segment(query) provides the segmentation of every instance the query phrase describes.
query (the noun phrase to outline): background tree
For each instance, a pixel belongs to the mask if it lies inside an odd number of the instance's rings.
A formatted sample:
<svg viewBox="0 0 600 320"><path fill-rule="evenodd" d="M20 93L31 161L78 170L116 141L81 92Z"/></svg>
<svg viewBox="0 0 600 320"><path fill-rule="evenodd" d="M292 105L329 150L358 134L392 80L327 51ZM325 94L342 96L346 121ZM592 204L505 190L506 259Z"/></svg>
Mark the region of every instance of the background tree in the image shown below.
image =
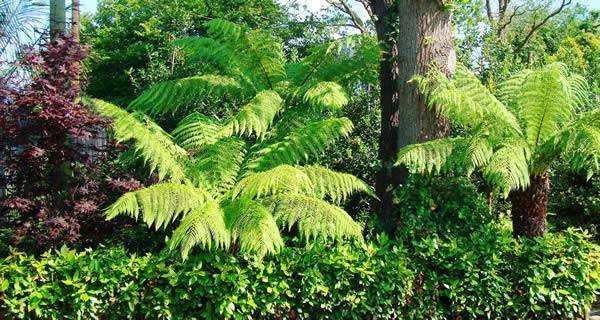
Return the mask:
<svg viewBox="0 0 600 320"><path fill-rule="evenodd" d="M50 31L50 35L53 40L60 36L65 34L66 26L66 9L65 0L50 0L50 14L49 19Z"/></svg>

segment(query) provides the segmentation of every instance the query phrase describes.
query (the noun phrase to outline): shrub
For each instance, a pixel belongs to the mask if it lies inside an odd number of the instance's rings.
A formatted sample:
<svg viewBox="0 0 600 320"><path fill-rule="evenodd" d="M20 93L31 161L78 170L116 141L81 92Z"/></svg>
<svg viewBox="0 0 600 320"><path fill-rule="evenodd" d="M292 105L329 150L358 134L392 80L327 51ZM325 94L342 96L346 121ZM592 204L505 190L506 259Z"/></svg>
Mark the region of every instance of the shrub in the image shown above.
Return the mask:
<svg viewBox="0 0 600 320"><path fill-rule="evenodd" d="M600 261L598 248L587 240L585 235L571 230L534 239L514 240L509 231L486 225L469 236L441 239L433 236L420 240L415 239L406 249L397 242L381 239L377 243L358 248L347 245L333 247L317 245L304 248L286 247L278 256L269 256L261 261L219 252L194 255L185 261L167 254L138 256L129 254L121 248L108 248L78 252L64 248L59 251L46 253L38 259L15 251L0 263L0 318L78 318L227 319L304 319L308 318L349 319L395 318L424 319L566 319L581 315L590 305L600 287L598 272Z"/></svg>
<svg viewBox="0 0 600 320"><path fill-rule="evenodd" d="M410 318L421 319L573 319L583 315L595 299L595 291L600 288L598 272L600 259L598 247L586 240L587 235L571 230L534 239L512 239L509 231L489 225L467 237L459 237L445 240L433 237L413 242L414 255L410 265L416 270L413 294L403 311Z"/></svg>
<svg viewBox="0 0 600 320"><path fill-rule="evenodd" d="M490 213L482 194L478 192L477 187L466 177L444 177L424 176L412 174L406 184L397 189L395 201L400 217L401 228L397 230L397 236L403 239L425 238L432 235L437 235L445 237L470 234L484 224L491 222L494 218Z"/></svg>

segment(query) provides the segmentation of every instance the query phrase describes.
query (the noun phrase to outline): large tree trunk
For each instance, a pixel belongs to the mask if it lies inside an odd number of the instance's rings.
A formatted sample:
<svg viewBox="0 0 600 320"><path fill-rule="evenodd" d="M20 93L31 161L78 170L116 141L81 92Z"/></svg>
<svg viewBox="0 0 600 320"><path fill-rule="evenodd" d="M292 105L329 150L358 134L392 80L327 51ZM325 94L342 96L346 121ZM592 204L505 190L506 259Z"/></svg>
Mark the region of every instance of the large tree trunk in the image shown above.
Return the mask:
<svg viewBox="0 0 600 320"><path fill-rule="evenodd" d="M71 33L74 40L79 43L80 37L80 1L78 0L72 0L71 13L72 11L72 24Z"/></svg>
<svg viewBox="0 0 600 320"><path fill-rule="evenodd" d="M50 14L49 18L50 26L50 35L52 40L59 36L65 34L66 14L65 0L50 0Z"/></svg>
<svg viewBox="0 0 600 320"><path fill-rule="evenodd" d="M429 69L435 66L447 75L452 76L457 61L452 41L451 14L438 0L371 0L371 7L375 16L375 27L384 53L380 65L381 98L381 128L379 154L382 166L376 181L376 190L380 199L379 215L384 230L392 235L396 226L396 214L393 204L393 187L405 181L408 172L404 169L394 167L398 150L404 146L440 137L446 135L449 127L447 121L436 116L434 111L428 109L414 84L408 82L414 75L427 73Z"/></svg>
<svg viewBox="0 0 600 320"><path fill-rule="evenodd" d="M546 228L547 210L550 191L550 178L548 173L544 173L543 175L530 177L530 185L525 191L512 191L510 194L510 199L512 206L512 218L513 232L515 236L520 236L535 237L544 235Z"/></svg>

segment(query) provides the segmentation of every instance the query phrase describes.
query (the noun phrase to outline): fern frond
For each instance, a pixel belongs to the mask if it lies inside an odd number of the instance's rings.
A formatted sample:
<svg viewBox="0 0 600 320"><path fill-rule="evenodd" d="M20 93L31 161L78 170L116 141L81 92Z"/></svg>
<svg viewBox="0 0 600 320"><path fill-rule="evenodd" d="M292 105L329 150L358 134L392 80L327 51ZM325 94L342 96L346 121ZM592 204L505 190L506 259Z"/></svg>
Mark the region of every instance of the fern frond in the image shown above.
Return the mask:
<svg viewBox="0 0 600 320"><path fill-rule="evenodd" d="M525 190L530 184L528 162L531 155L526 143L514 143L508 144L497 150L489 160L488 164L484 168L483 172L486 180L490 185L499 189L506 198L511 190Z"/></svg>
<svg viewBox="0 0 600 320"><path fill-rule="evenodd" d="M205 203L201 206L195 208L185 215L181 222L174 232L169 242L169 247L171 251L179 246L183 260L186 260L190 252L193 247L199 245L205 248L209 248L214 245L219 248L228 248L230 243L230 234L224 219L224 212L217 201L212 200Z"/></svg>
<svg viewBox="0 0 600 320"><path fill-rule="evenodd" d="M209 144L215 143L221 136L223 127L216 119L194 112L182 120L172 134L176 142L184 148L188 150L197 149Z"/></svg>
<svg viewBox="0 0 600 320"><path fill-rule="evenodd" d="M540 70L535 71L528 76L523 83L521 93L518 100L520 107L520 116L526 125L525 132L527 140L533 151L534 151L548 139L552 137L560 128L560 126L565 124L571 119L573 106L570 95L570 85L567 79L563 77L561 69L554 65L550 65Z"/></svg>
<svg viewBox="0 0 600 320"><path fill-rule="evenodd" d="M449 157L457 146L464 141L464 138L443 138L406 146L399 150L397 157L396 165L404 164L413 172L424 173L428 174L433 173L438 173L446 168Z"/></svg>
<svg viewBox="0 0 600 320"><path fill-rule="evenodd" d="M181 181L186 180L182 163L187 157L187 153L180 147L174 143L169 135L165 132L149 118L140 113L129 113L110 103L100 100L95 99L91 101L99 113L108 117L113 118L113 123L114 135L118 142L133 140L135 146L136 154L140 156L149 167L151 173L155 171L158 173L159 180L163 180L168 176L174 181Z"/></svg>
<svg viewBox="0 0 600 320"><path fill-rule="evenodd" d="M317 110L336 110L341 108L348 104L349 101L342 87L338 84L334 82L319 82L308 89L304 94L304 101L311 107Z"/></svg>
<svg viewBox="0 0 600 320"><path fill-rule="evenodd" d="M260 138L265 134L276 116L281 109L283 100L275 91L262 91L256 95L253 99L240 110L240 112L227 122L224 127L222 136L241 135L247 135L245 136L255 135Z"/></svg>
<svg viewBox="0 0 600 320"><path fill-rule="evenodd" d="M304 237L308 239L315 239L320 238L340 240L345 237L362 240L362 229L343 209L316 198L298 194L281 194L265 199L269 211L272 211L278 223L291 229L294 225L298 226L299 233Z"/></svg>
<svg viewBox="0 0 600 320"><path fill-rule="evenodd" d="M493 147L489 140L484 137L473 137L475 138L468 139L466 148L465 149L466 152L460 155L458 155L459 159L458 161L465 167L467 175L471 175L474 170L482 167L486 166L493 155L494 152Z"/></svg>
<svg viewBox="0 0 600 320"><path fill-rule="evenodd" d="M348 136L353 128L352 122L346 118L333 118L314 122L294 130L282 139L281 141L275 142L259 150L254 153L254 159L248 164L248 168L255 171L261 171L282 164L295 164L306 160L311 156L317 156L323 153L326 149L326 147L335 141Z"/></svg>
<svg viewBox="0 0 600 320"><path fill-rule="evenodd" d="M205 23L204 25L207 29L208 34L213 38L232 43L234 43L239 40L242 36L244 31L242 26L224 19L215 18Z"/></svg>
<svg viewBox="0 0 600 320"><path fill-rule="evenodd" d="M216 75L203 75L162 82L150 88L137 98L131 102L128 108L132 110L139 110L151 114L164 114L169 112L173 113L177 111L180 107L204 100L210 97L218 99L222 97L226 94L237 95L241 95L242 89L238 81L229 77Z"/></svg>
<svg viewBox="0 0 600 320"><path fill-rule="evenodd" d="M582 114L580 118L565 128L561 133L557 134L556 141L549 141L554 143L546 148L553 148L555 157L562 153L563 158L567 160L571 169L575 171L586 171L588 178L599 171L600 143L600 108L592 111Z"/></svg>
<svg viewBox="0 0 600 320"><path fill-rule="evenodd" d="M240 244L240 251L254 253L260 258L269 253L278 253L284 244L275 220L269 211L259 203L247 198L241 198L232 202L225 208L227 225L231 231L232 239Z"/></svg>
<svg viewBox="0 0 600 320"><path fill-rule="evenodd" d="M245 153L245 142L237 138L224 138L212 144L200 148L194 158L188 166L186 174L195 185L201 186L209 190L214 194L220 194L232 188L236 181Z"/></svg>
<svg viewBox="0 0 600 320"><path fill-rule="evenodd" d="M411 81L416 83L420 91L425 96L427 104L430 108L435 108L436 112L458 123L467 128L476 127L492 118L500 127L509 128L515 132L520 132L520 127L517 120L512 113L509 112L504 105L493 96L485 86L483 86L476 76L463 66L458 66L453 80L448 80L445 75L435 68L427 76L415 76Z"/></svg>
<svg viewBox="0 0 600 320"><path fill-rule="evenodd" d="M121 215L131 216L137 220L141 212L143 222L150 226L154 225L157 230L171 223L181 215L185 215L192 210L199 207L211 199L210 195L202 189L183 184L173 183L160 183L138 190L126 193L107 209L106 215L109 220Z"/></svg>
<svg viewBox="0 0 600 320"><path fill-rule="evenodd" d="M344 201L352 194L359 192L364 192L373 197L376 197L371 187L358 178L350 174L336 172L321 166L314 165L312 166L298 167L298 169L305 173L308 176L314 187L316 197L321 199L328 198L338 204Z"/></svg>
<svg viewBox="0 0 600 320"><path fill-rule="evenodd" d="M295 167L287 165L280 165L272 169L263 172L253 173L247 176L237 183L232 192L232 199L239 197L256 198L282 193L297 193L311 195L315 192L313 184L308 175L299 169Z"/></svg>
<svg viewBox="0 0 600 320"><path fill-rule="evenodd" d="M525 80L533 71L529 69L525 69L518 72L507 79L499 83L497 91L497 95L499 100L505 105L513 111L518 111L518 98L521 94L522 86Z"/></svg>

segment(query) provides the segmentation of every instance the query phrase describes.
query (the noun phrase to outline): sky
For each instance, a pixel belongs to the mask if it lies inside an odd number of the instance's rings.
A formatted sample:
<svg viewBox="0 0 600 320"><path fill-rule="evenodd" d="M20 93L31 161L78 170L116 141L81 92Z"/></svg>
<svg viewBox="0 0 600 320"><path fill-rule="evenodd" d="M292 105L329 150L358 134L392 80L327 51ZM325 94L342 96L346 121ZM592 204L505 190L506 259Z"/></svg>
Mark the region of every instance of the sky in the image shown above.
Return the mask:
<svg viewBox="0 0 600 320"><path fill-rule="evenodd" d="M299 4L305 4L310 11L314 12L318 11L328 4L327 3L326 0L299 0ZM91 13L95 11L97 4L98 0L81 0L80 3L82 12ZM600 0L579 0L575 2L583 4L592 9L600 9Z"/></svg>

